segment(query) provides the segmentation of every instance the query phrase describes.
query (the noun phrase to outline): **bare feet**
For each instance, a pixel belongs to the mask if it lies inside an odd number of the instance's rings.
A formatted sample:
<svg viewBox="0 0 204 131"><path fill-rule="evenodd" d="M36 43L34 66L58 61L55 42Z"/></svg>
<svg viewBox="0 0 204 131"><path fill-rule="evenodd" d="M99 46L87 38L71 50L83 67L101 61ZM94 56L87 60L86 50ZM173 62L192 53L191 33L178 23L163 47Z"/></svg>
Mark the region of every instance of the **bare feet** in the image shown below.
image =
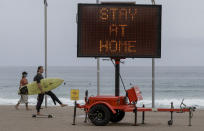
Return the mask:
<svg viewBox="0 0 204 131"><path fill-rule="evenodd" d="M28 103L24 104L26 105L26 110L29 111L30 110L28 106Z"/></svg>
<svg viewBox="0 0 204 131"><path fill-rule="evenodd" d="M63 107L67 106L67 104L61 104L61 107Z"/></svg>
<svg viewBox="0 0 204 131"><path fill-rule="evenodd" d="M15 105L15 109L18 110L19 110L18 105Z"/></svg>
<svg viewBox="0 0 204 131"><path fill-rule="evenodd" d="M27 111L32 110L30 108L26 108Z"/></svg>

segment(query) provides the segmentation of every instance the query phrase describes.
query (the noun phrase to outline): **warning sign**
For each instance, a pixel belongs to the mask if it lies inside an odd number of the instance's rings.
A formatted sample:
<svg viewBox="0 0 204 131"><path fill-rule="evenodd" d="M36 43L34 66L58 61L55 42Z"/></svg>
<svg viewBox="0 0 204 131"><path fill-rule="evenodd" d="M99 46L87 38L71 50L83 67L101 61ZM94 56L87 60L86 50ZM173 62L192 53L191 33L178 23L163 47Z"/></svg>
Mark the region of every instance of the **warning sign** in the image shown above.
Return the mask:
<svg viewBox="0 0 204 131"><path fill-rule="evenodd" d="M71 96L70 95L71 99L72 100L79 100L79 89L71 89L71 94L70 92Z"/></svg>

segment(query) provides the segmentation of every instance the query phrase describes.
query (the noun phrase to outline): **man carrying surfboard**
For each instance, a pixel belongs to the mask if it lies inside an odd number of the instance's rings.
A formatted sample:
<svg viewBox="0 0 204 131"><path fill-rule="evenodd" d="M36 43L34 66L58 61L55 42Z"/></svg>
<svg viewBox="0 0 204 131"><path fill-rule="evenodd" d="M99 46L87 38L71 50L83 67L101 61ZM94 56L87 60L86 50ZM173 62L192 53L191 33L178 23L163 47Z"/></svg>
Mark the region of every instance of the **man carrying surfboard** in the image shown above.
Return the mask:
<svg viewBox="0 0 204 131"><path fill-rule="evenodd" d="M44 97L44 93L45 94L49 95L52 99L55 105L56 105L56 101L57 102L62 106L60 107L68 106L64 104L62 104L62 103L56 96L53 92L49 91L47 92L43 92L42 88L40 84L40 82L43 78L44 79L42 74L43 74L44 71L43 66L39 66L37 70L37 74L34 78L34 81L36 81L39 89L40 89L41 93L39 94L38 95L38 99L36 107L37 113L37 115L40 115L40 111L41 105L43 101Z"/></svg>
<svg viewBox="0 0 204 131"><path fill-rule="evenodd" d="M19 101L18 102L15 106L16 109L18 109L18 106L19 108L20 103L25 103L26 107L26 110L29 110L28 105L28 96L24 94L20 94L20 96L21 96ZM28 80L26 79L27 75L27 72L22 72L22 79L21 79L19 88L20 88L26 85L27 83L28 85Z"/></svg>

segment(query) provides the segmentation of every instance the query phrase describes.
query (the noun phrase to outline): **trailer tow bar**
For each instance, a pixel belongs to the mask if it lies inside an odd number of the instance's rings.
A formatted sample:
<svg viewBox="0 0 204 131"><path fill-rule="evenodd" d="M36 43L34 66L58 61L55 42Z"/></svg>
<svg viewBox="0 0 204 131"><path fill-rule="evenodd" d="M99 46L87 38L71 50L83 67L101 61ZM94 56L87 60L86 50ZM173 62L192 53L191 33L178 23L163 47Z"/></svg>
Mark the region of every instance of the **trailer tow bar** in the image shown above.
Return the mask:
<svg viewBox="0 0 204 131"><path fill-rule="evenodd" d="M183 109L184 109L188 108L189 110L189 122L188 126L192 126L191 121L191 120L193 116L193 112L195 111L196 107L191 106L193 107L187 107L185 103L184 105L184 99L182 99L182 101L180 105L180 112L177 113L183 113Z"/></svg>

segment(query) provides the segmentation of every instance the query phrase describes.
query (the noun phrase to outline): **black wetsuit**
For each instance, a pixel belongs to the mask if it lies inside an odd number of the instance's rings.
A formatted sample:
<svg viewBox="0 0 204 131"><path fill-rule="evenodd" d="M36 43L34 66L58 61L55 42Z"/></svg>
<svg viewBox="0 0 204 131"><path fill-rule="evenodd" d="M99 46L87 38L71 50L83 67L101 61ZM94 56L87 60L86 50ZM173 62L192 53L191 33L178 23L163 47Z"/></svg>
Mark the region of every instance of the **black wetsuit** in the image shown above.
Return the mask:
<svg viewBox="0 0 204 131"><path fill-rule="evenodd" d="M44 94L38 94L38 99L36 107L37 112L40 112L41 105L43 101L44 97ZM61 102L56 96L53 92L49 91L44 93L48 95L52 98L52 99L55 105L56 105L56 100L59 104L63 104ZM34 77L34 81L37 81L35 82L40 83L40 80L44 78L43 77L41 73L36 73L38 74Z"/></svg>

